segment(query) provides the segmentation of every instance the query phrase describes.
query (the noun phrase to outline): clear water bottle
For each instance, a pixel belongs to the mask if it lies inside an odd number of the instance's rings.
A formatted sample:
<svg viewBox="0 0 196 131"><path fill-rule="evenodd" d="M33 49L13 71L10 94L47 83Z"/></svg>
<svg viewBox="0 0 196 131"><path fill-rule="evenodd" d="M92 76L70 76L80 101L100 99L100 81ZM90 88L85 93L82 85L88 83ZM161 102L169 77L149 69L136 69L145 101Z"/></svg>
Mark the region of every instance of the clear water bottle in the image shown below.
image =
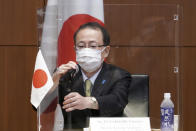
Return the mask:
<svg viewBox="0 0 196 131"><path fill-rule="evenodd" d="M161 126L160 124L161 131L174 131L174 105L170 98L171 96L171 94L169 93L164 93L164 100L162 102L160 108L161 106Z"/></svg>

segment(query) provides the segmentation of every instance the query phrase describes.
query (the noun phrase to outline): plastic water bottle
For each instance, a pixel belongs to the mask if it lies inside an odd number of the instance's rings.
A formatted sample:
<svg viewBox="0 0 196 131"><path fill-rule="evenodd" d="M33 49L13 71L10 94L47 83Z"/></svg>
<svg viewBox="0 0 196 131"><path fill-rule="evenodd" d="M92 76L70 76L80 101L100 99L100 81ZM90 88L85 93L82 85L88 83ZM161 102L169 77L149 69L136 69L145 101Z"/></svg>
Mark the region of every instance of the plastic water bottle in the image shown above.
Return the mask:
<svg viewBox="0 0 196 131"><path fill-rule="evenodd" d="M161 126L160 124L161 131L174 131L174 105L170 98L171 97L170 93L164 93L164 100L162 102L160 108L161 106Z"/></svg>

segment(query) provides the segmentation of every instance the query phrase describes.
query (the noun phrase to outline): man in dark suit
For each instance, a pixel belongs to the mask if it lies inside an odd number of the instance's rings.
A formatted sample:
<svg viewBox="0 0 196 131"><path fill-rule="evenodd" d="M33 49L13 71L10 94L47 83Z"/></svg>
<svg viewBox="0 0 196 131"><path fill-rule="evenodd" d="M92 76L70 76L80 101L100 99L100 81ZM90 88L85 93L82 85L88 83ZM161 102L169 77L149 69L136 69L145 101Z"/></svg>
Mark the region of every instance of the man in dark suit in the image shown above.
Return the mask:
<svg viewBox="0 0 196 131"><path fill-rule="evenodd" d="M53 78L55 85L58 85L59 91L59 103L61 104L65 123L65 128L71 127L74 128L83 128L88 126L88 121L89 117L97 116L104 117L111 117L115 116L118 117L123 115L123 111L128 102L128 88L131 81L130 74L126 71L120 68L110 64L105 63L104 60L109 54L110 48L109 44L110 42L110 38L108 32L102 26L95 22L91 22L83 25L78 29L74 35L75 48L76 52L76 60L79 66L79 71L73 76L69 76L73 74L73 69L77 69L77 65L75 62L71 61L58 67L57 71L54 73Z"/></svg>

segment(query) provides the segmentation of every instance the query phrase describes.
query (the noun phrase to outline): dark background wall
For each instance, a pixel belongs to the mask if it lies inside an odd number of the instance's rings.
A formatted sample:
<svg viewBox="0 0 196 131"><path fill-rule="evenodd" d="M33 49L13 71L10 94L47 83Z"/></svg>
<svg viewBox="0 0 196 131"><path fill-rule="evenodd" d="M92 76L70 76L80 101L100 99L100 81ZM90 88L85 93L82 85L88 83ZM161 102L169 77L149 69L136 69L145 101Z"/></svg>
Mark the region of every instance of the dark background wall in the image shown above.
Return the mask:
<svg viewBox="0 0 196 131"><path fill-rule="evenodd" d="M180 114L181 122L181 130L186 131L192 131L196 130L195 120L196 116L196 98L195 93L196 63L195 59L196 55L196 26L196 9L194 6L196 5L196 1L192 0L139 0L104 0L105 6L105 20L106 26L111 33L112 43L112 49L109 57L108 62L116 64L128 70L132 73L145 73L150 75L150 116L157 119L159 116L159 107L162 97L163 92L167 91L171 91L173 95L172 99L175 103L175 111ZM44 6L46 1L36 0L19 0L15 1L9 0L0 0L0 84L0 104L0 130L5 131L25 131L29 130L36 131L36 126L37 116L30 103L31 82L36 54L38 49L37 38L37 26L36 9ZM145 29L140 24L142 20L138 19L130 19L142 14L139 10L132 14L118 14L119 10L122 6L115 7L110 4L116 4L121 5L132 4L147 5L151 6L158 5L179 5L179 22L173 24L166 20L168 29L166 30L175 34L158 34L166 29L155 22L161 20L158 18L152 18L153 23L149 25L151 26L155 24L157 28L151 39L136 37L139 29ZM175 12L172 8L165 9L159 8L154 8L154 10L151 9L147 10L146 14L151 14L155 12L155 14L164 16L166 18ZM175 74L171 68L176 66L176 62L179 67L179 73ZM152 120L152 124L155 128L159 126L158 120ZM125 17L128 21L122 21ZM176 58L176 52L180 56ZM124 25L131 25L128 27L124 27ZM137 25L138 22L138 26L130 26L133 25ZM156 12L161 10L163 12ZM178 32L176 36L174 35Z"/></svg>

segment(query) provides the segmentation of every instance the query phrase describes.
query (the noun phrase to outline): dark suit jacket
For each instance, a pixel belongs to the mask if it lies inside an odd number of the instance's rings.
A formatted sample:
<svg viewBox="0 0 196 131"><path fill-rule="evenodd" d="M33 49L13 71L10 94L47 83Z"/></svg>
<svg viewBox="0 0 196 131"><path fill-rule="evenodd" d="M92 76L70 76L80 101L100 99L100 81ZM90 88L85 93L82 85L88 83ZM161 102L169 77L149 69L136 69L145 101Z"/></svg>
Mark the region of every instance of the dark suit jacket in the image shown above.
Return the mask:
<svg viewBox="0 0 196 131"><path fill-rule="evenodd" d="M92 110L88 109L82 110L75 110L70 113L64 112L66 111L62 109L64 117L65 127L66 129L71 123L72 128L83 128L88 126L88 118L93 116L98 117L98 116L105 117L112 117L117 116L115 117L121 116L123 115L123 111L128 102L128 88L131 81L131 76L128 72L113 65L109 64L106 64L105 61L101 70L95 81L91 94L93 96L96 98L99 106L99 110ZM68 94L70 90L69 90L71 87L71 91L80 93L83 97L84 95L85 97L84 84L81 71L79 71L76 75L71 83L68 82L63 80L64 82L63 84L59 84L59 103L62 105L64 98L64 96Z"/></svg>

